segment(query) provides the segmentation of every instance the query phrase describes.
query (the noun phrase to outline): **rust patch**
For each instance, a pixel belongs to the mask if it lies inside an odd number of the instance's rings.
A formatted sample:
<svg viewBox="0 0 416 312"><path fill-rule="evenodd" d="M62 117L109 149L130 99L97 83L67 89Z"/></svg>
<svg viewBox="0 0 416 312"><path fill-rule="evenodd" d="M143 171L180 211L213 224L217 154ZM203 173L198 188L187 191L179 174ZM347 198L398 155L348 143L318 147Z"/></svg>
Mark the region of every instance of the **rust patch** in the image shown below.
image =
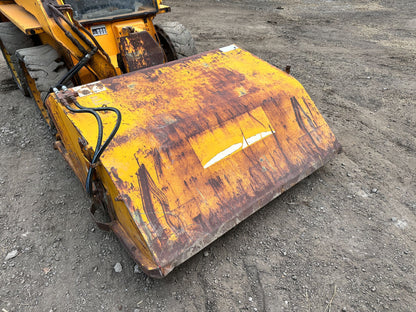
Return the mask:
<svg viewBox="0 0 416 312"><path fill-rule="evenodd" d="M315 140L306 126L305 121L304 123L304 118L306 118L310 128L315 129L313 130L317 129L317 125L315 123L312 119L312 116L309 116L302 107L297 100L295 96L290 99L291 100L292 106L295 113L295 117L300 129L302 129L309 138L313 145L315 146L316 150L311 149L312 152L318 153L322 153L323 151L319 145L315 142ZM308 107L309 111L311 110Z"/></svg>
<svg viewBox="0 0 416 312"><path fill-rule="evenodd" d="M139 182L140 190L144 212L150 221L150 224L154 232L159 234L158 235L162 241L168 239L167 234L160 222L159 218L156 214L156 208L154 204L155 199L162 209L163 217L175 234L179 235L185 230L180 219L176 215L171 212L168 200L164 192L160 189L159 189L144 165L139 163L139 160L136 158L139 168L138 172L136 174Z"/></svg>
<svg viewBox="0 0 416 312"><path fill-rule="evenodd" d="M163 51L159 45L147 31L138 32L132 33L127 36L120 38L120 49L123 61L126 68L128 72L136 71L136 70L149 67L156 65L162 64L164 61L164 56Z"/></svg>
<svg viewBox="0 0 416 312"><path fill-rule="evenodd" d="M134 72L103 81L108 90L104 92L123 113L123 123L118 134L101 159L102 164L110 174L118 195L122 195L137 228L146 243L149 253L165 274L297 182L313 172L327 161L338 147L334 136L306 92L294 78L243 51L237 50L224 53L212 52ZM80 128L92 127L81 116L68 116ZM95 138L92 132L85 130L87 142L93 142ZM104 124L113 124L113 116L103 116ZM80 99L86 103L91 99L91 95Z"/></svg>

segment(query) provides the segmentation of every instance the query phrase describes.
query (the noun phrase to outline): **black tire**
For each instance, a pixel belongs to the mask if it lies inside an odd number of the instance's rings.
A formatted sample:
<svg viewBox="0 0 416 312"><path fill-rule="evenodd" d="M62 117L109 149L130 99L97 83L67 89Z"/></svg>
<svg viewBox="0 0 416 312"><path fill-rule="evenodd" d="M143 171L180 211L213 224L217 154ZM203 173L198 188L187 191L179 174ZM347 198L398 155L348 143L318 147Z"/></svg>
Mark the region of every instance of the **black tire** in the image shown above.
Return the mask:
<svg viewBox="0 0 416 312"><path fill-rule="evenodd" d="M44 102L51 88L54 86L69 72L57 51L49 45L41 45L16 51L16 55L21 65L23 71L30 87L30 92L47 123L53 128L53 125Z"/></svg>
<svg viewBox="0 0 416 312"><path fill-rule="evenodd" d="M198 52L195 46L195 43L189 30L187 29L181 24L177 22L162 22L155 25L155 26L161 45L164 51L167 58L167 61L171 61L177 59L194 55Z"/></svg>
<svg viewBox="0 0 416 312"><path fill-rule="evenodd" d="M34 42L32 41L31 37L26 35L11 22L4 22L0 24L0 46L2 53L11 72L13 79L19 88L25 96L30 96L29 88L24 74L17 58L15 54L16 51L23 48L29 48L34 46Z"/></svg>
<svg viewBox="0 0 416 312"><path fill-rule="evenodd" d="M51 88L55 86L58 82L68 71L65 65L57 51L49 45L42 45L40 46L17 50L16 54L19 60L23 63L29 75L35 82L37 90L32 90L32 96L34 92L39 92L43 100Z"/></svg>

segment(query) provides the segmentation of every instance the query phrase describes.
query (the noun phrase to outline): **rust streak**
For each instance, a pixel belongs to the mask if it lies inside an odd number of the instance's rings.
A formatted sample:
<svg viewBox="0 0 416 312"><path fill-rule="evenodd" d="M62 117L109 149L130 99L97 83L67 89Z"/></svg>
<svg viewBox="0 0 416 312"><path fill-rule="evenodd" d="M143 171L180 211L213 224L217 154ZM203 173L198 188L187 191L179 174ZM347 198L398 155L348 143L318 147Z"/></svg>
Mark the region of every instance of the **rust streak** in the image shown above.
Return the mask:
<svg viewBox="0 0 416 312"><path fill-rule="evenodd" d="M153 159L153 163L154 161L156 171L158 178L158 179L163 176L162 166L162 162L160 153L159 153L158 149L153 149L152 153Z"/></svg>
<svg viewBox="0 0 416 312"><path fill-rule="evenodd" d="M292 97L291 100L292 106L295 113L296 120L299 126L305 133L310 139L314 146L315 146L316 150L311 149L313 150L312 151L320 153L324 152L321 148L315 141L311 134L306 127L306 126L303 120L301 113L305 116L309 124L313 129L317 129L315 124L303 109L295 97Z"/></svg>

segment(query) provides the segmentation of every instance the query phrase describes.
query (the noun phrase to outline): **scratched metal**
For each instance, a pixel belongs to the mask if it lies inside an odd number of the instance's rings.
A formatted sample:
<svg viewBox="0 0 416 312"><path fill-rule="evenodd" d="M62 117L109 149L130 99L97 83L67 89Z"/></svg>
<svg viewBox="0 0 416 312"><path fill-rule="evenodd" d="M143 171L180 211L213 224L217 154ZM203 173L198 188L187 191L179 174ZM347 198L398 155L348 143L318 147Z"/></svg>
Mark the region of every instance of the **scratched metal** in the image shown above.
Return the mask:
<svg viewBox="0 0 416 312"><path fill-rule="evenodd" d="M122 112L123 122L116 136L101 158L101 165L110 182L103 181L107 189L115 188L117 195L116 201L124 203L132 223L119 221L124 229L138 232L144 244L137 247L141 253L146 254L146 262L139 259L145 272L153 271L152 276L164 276L181 263L279 195L326 163L341 147L320 113L300 83L291 76L241 49L214 51L102 81L104 87L78 99L82 105L93 107L106 105L116 107ZM90 115L65 113L89 145L94 146L97 138L96 124ZM116 117L110 113L102 114L105 137L110 133ZM119 220L124 212L115 207Z"/></svg>
<svg viewBox="0 0 416 312"><path fill-rule="evenodd" d="M163 51L159 45L147 31L140 32L135 32L128 35L129 36L120 37L120 49L123 60L125 65L129 72L148 67L161 64L164 62L164 56Z"/></svg>

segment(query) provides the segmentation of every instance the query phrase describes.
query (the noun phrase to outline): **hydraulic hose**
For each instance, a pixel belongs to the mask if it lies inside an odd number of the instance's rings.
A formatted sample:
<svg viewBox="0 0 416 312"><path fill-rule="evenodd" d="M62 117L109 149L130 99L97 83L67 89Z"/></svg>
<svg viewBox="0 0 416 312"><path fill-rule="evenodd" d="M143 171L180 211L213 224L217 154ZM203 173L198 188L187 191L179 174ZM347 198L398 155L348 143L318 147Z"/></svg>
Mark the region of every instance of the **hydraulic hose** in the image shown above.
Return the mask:
<svg viewBox="0 0 416 312"><path fill-rule="evenodd" d="M44 102L51 91L58 93L60 88L61 88L63 92L67 91L65 84L75 76L90 60L92 57L99 49L111 64L111 61L108 55L91 34L78 22L73 19L71 7L66 5L60 6L49 4L48 6L54 16L54 20L58 26L78 49L84 55L78 63L73 67L58 81L56 85L51 88L44 100ZM82 106L73 95L68 98L78 109L72 108L68 102L65 106L68 110L74 113L85 113L92 114L97 121L98 127L98 137L94 154L87 174L86 183L87 194L92 195L92 177L95 165L117 132L121 123L121 114L118 109L111 107L90 108ZM113 111L117 116L117 121L112 131L103 144L103 125L102 120L98 112L102 111ZM84 47L63 25L60 20L61 18L71 29L91 50L87 51ZM72 19L76 23L72 23L60 10L69 11ZM79 30L80 28L84 33Z"/></svg>
<svg viewBox="0 0 416 312"><path fill-rule="evenodd" d="M75 100L74 103L81 111L85 109L94 111L94 113L98 115L97 112L102 111L111 111L117 114L117 118L116 123L112 131L102 146L100 140L100 133L97 142L97 146L88 171L86 182L86 189L88 194L92 195L92 176L94 168L94 165L98 162L100 157L103 153L114 137L118 130L121 123L121 119L122 119L120 111L118 109L111 107L87 108L81 105ZM99 117L99 133L101 130L101 139L103 134L101 117ZM100 127L101 124L101 129Z"/></svg>
<svg viewBox="0 0 416 312"><path fill-rule="evenodd" d="M87 113L91 114L96 118L98 126L98 137L95 150L90 166L88 170L86 181L86 189L88 194L92 196L92 177L95 165L116 134L120 126L122 118L121 114L119 110L113 107L101 107L93 108L82 106L72 95L70 98L71 100L77 108L77 109L72 108L69 104L64 106L69 110L74 113ZM116 124L110 134L104 142L102 145L103 137L103 125L102 120L100 116L97 112L101 112L102 111L109 111L114 112L117 116ZM61 89L65 92L67 89L64 85ZM60 91L56 88L54 88L55 93Z"/></svg>

